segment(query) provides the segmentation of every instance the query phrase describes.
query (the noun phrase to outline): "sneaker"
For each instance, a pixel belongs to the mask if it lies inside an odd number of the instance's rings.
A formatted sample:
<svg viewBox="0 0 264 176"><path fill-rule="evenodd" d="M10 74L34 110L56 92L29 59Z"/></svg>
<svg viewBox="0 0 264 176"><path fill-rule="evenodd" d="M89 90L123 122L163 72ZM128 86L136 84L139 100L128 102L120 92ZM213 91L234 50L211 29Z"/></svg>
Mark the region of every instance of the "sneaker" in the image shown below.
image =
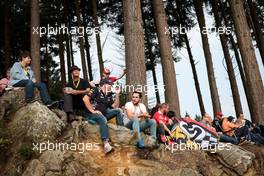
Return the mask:
<svg viewBox="0 0 264 176"><path fill-rule="evenodd" d="M58 101L50 101L44 104L49 108L51 108L56 105L57 105Z"/></svg>
<svg viewBox="0 0 264 176"><path fill-rule="evenodd" d="M144 148L145 148L145 147L144 143L142 139L140 139L139 141L138 139L137 146L137 147L141 149Z"/></svg>
<svg viewBox="0 0 264 176"><path fill-rule="evenodd" d="M113 149L113 147L108 143L110 142L105 142L104 145L104 150L105 154L106 154L110 153Z"/></svg>

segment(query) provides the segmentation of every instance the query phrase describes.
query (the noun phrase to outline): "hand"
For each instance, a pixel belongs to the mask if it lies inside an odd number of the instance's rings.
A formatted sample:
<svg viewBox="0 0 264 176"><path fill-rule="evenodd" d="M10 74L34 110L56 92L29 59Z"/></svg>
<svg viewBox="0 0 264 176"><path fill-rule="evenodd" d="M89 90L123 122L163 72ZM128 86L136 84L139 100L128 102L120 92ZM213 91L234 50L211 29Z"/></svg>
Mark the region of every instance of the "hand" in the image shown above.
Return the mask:
<svg viewBox="0 0 264 176"><path fill-rule="evenodd" d="M114 92L115 94L119 95L121 93L121 89L118 85L118 88L117 86Z"/></svg>
<svg viewBox="0 0 264 176"><path fill-rule="evenodd" d="M102 115L102 113L100 111L96 110L91 113L96 114Z"/></svg>
<svg viewBox="0 0 264 176"><path fill-rule="evenodd" d="M79 94L78 93L77 90L73 90L75 89L71 90L70 94L75 95Z"/></svg>
<svg viewBox="0 0 264 176"><path fill-rule="evenodd" d="M36 83L36 79L32 79L32 82L35 83Z"/></svg>

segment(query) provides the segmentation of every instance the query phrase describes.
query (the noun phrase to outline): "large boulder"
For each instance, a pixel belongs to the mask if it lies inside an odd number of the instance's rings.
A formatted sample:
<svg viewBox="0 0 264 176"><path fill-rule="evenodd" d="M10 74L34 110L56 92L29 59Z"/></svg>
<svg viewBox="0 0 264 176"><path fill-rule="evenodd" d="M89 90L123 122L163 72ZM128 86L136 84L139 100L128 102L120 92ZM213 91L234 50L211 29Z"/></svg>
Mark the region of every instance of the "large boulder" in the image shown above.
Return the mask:
<svg viewBox="0 0 264 176"><path fill-rule="evenodd" d="M25 98L25 89L20 87L18 88L13 88L12 90L8 91L5 92L0 98L0 120L8 116L9 113L15 112L20 108L26 105ZM40 102L40 95L38 90L35 90L34 95L35 93L35 100L39 100Z"/></svg>
<svg viewBox="0 0 264 176"><path fill-rule="evenodd" d="M62 121L56 114L51 111L45 106L42 104L38 102L33 102L35 103L28 104L28 105L21 108L17 111L15 113L9 127L11 134L16 138L25 138L29 139L33 142L38 143L49 140L53 140L58 136L60 135L65 125Z"/></svg>

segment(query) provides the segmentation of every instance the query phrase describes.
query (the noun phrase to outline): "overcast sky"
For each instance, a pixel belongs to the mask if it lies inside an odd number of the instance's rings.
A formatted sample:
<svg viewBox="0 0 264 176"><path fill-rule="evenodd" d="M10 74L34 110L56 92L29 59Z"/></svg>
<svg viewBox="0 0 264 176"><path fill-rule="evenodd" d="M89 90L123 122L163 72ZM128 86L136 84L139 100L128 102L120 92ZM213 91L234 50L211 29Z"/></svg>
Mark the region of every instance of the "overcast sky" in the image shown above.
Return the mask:
<svg viewBox="0 0 264 176"><path fill-rule="evenodd" d="M200 113L200 111L197 96L194 83L193 76L187 52L185 48L183 48L177 52L177 55L183 59L179 62L174 64L175 66L178 87L180 102L181 115L184 116L187 111L192 117ZM222 109L224 115L231 115L235 116L235 112L234 107L230 85L227 72L226 71L224 58L219 38L216 33L211 33L208 37L213 61L215 76ZM118 76L122 74L122 70L125 66L124 38L116 35L113 31L105 27L102 27L101 40L102 46L104 43L103 50L103 59L107 60L104 65L112 70L112 75ZM196 66L204 103L206 111L212 115L213 113L209 86L205 60L202 45L201 37L199 31L198 25L187 33L190 40L190 43L194 58L198 62ZM242 104L246 118L250 119L250 117L246 99L239 72L233 53L231 52L237 80ZM95 38L94 34L90 39L92 63L93 73L94 78L99 78L99 67L97 57L97 52ZM256 49L256 53L262 78L264 81L264 70L259 53L258 49ZM148 96L149 100L149 106L152 107L156 105L155 92L150 92ZM80 55L78 46L74 46L74 50L78 52L74 53L76 65L81 66ZM214 20L213 20L212 16L207 15L205 10L207 27L213 27ZM149 86L153 86L152 72L148 71L147 74L147 82ZM161 87L163 83L162 74L157 74L158 79L158 83ZM159 63L156 67L156 73L162 73L162 68ZM164 103L164 92L160 92L161 100ZM124 84L125 82L125 78L120 81Z"/></svg>

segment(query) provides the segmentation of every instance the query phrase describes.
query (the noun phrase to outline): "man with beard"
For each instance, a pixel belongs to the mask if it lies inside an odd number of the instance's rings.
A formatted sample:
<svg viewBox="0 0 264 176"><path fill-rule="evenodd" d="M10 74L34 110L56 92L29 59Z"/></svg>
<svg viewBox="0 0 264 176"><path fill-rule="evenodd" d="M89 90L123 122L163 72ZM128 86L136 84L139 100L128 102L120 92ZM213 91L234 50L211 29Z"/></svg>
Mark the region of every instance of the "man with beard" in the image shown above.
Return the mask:
<svg viewBox="0 0 264 176"><path fill-rule="evenodd" d="M150 132L154 143L155 140L156 142L156 125L155 120L151 119L150 120L150 116L147 111L146 107L142 102L141 104L142 93L140 92L134 91L132 95L132 101L125 104L125 108L124 125L128 128L136 132L137 134L138 139L137 146L139 148L144 148L145 146L143 140L142 140L140 132L150 128Z"/></svg>

